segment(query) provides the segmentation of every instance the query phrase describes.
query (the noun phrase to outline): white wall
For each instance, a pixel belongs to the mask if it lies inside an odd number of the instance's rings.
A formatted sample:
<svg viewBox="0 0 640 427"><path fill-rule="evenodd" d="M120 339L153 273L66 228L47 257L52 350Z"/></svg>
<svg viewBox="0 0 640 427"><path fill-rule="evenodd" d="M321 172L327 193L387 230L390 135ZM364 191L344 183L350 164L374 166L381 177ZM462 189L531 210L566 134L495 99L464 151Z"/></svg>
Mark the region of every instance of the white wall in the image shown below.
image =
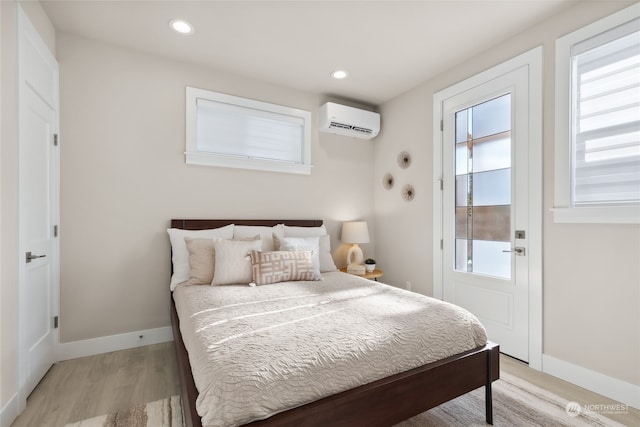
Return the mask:
<svg viewBox="0 0 640 427"><path fill-rule="evenodd" d="M544 290L544 354L634 385L640 384L640 225L589 225L555 224L549 210L553 205L554 137L554 47L556 38L627 6L631 2L581 2L572 8L475 57L385 104L380 109L385 125L381 134L376 140L374 176L374 204L377 261L385 271L385 280L403 288L406 281L411 281L415 290L428 295L433 294L432 267L432 142L432 105L434 93L539 45L544 47L544 207ZM397 186L406 181L416 186L416 199L409 204L399 198ZM414 164L407 170L400 170L395 164L395 156L405 148L414 156ZM396 176L396 187L390 191L382 189L382 176L388 172Z"/></svg>
<svg viewBox="0 0 640 427"><path fill-rule="evenodd" d="M308 110L314 113L325 100L316 95L274 86L69 35L58 34L57 49L60 66L61 128L61 343L160 327L169 325L169 244L166 229L171 218L319 218L324 220L332 236L332 247L338 248L342 220L370 219L373 204L372 179L373 146L371 142L318 133L314 122L312 141L313 170L311 176L185 165L185 86L192 86Z"/></svg>
<svg viewBox="0 0 640 427"><path fill-rule="evenodd" d="M299 92L59 33L56 42L39 6L30 5L27 11L50 47L56 45L60 65L62 186L61 203L61 339L63 343L168 325L169 246L165 230L171 217L321 218L326 221L337 249L341 220L368 219L374 244L364 245L365 256L375 256L387 282L403 287L408 280L416 291L432 295L432 146L432 95L439 90L543 43L545 51L544 124L544 266L544 353L633 384L640 384L640 320L638 311L640 272L640 226L554 224L550 213L553 197L553 57L554 39L631 3L627 2L584 2L398 97L382 106L383 132L373 143L313 132L313 162L316 166L311 177L191 166L184 165L184 86L189 85L315 111L326 100L316 95ZM0 227L2 263L0 267L0 409L15 395L17 270L16 165L15 92L14 3L1 1L0 119L2 142L0 154ZM413 155L413 166L403 171L397 166L396 155L406 149ZM412 203L400 199L399 188L406 183L414 184L417 194ZM393 190L383 190L381 177L389 171L397 178Z"/></svg>

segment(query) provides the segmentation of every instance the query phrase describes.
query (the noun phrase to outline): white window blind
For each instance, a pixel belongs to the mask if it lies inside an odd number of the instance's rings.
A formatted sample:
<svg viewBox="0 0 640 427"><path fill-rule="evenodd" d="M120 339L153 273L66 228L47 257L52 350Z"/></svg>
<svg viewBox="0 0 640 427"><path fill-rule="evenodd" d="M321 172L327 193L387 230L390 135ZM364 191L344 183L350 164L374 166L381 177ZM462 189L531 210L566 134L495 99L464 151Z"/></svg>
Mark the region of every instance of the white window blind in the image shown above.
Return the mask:
<svg viewBox="0 0 640 427"><path fill-rule="evenodd" d="M197 148L201 151L252 158L277 160L298 163L302 163L302 146L304 121L300 118L245 107L207 100L199 98L197 102L197 131L198 135Z"/></svg>
<svg viewBox="0 0 640 427"><path fill-rule="evenodd" d="M640 19L635 19L577 43L571 47L572 74L572 166L572 201L574 206L631 205L640 203Z"/></svg>
<svg viewBox="0 0 640 427"><path fill-rule="evenodd" d="M310 113L306 111L219 93L187 87L187 124L186 163L191 164L309 174L311 169L310 158Z"/></svg>

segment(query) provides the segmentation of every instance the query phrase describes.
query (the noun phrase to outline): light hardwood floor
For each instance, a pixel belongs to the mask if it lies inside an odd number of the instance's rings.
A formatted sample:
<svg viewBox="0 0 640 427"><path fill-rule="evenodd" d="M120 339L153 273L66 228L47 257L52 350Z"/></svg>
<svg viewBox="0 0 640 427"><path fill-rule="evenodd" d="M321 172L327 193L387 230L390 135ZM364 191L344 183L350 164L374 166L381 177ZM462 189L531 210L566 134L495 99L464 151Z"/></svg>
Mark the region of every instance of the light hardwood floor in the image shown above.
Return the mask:
<svg viewBox="0 0 640 427"><path fill-rule="evenodd" d="M507 372L565 399L578 403L583 407L590 407L597 408L597 405L611 405L620 403L611 399L585 389L555 377L530 368L524 363L504 355L500 355L501 371ZM631 407L627 406L622 410L614 413L600 413L604 416L626 426L640 426L640 411Z"/></svg>
<svg viewBox="0 0 640 427"><path fill-rule="evenodd" d="M54 427L113 412L178 394L180 390L173 342L169 342L60 362L52 367L28 398L26 410L15 420L11 427Z"/></svg>
<svg viewBox="0 0 640 427"><path fill-rule="evenodd" d="M10 427L54 427L113 412L180 393L173 343L170 342L61 362L53 366L28 399L26 409ZM605 405L617 402L556 378L531 369L526 364L505 356L501 356L501 369L564 398L582 405ZM629 407L620 413L604 415L626 426L640 426L640 411Z"/></svg>

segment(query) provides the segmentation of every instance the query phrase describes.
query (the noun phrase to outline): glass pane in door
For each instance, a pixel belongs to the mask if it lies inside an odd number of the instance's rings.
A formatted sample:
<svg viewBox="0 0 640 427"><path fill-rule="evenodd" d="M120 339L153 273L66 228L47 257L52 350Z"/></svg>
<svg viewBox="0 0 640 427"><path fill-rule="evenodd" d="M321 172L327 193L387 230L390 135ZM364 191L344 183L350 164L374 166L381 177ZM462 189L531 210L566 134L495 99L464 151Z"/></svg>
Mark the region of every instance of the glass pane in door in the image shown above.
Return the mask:
<svg viewBox="0 0 640 427"><path fill-rule="evenodd" d="M507 94L456 112L456 153L455 157L456 185L455 227L456 245L455 271L489 275L508 279L512 277L511 266L512 257L510 253L502 251L511 249L511 94Z"/></svg>

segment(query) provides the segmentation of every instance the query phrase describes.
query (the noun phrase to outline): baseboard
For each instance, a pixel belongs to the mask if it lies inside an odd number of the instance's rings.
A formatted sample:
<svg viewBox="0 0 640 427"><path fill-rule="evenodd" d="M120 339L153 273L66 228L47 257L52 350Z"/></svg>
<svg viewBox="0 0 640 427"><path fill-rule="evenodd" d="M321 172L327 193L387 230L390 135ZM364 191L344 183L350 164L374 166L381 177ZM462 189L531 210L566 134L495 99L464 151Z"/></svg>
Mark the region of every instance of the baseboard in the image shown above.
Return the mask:
<svg viewBox="0 0 640 427"><path fill-rule="evenodd" d="M604 396L640 410L640 386L623 381L556 358L548 355L543 355L543 372L554 376ZM603 402L589 402L595 404Z"/></svg>
<svg viewBox="0 0 640 427"><path fill-rule="evenodd" d="M165 342L173 340L172 327L159 328L114 335L57 344L57 360L60 361L89 356L116 351Z"/></svg>
<svg viewBox="0 0 640 427"><path fill-rule="evenodd" d="M17 394L14 394L4 406L0 411L0 427L10 427L14 420L18 417L19 413L18 402Z"/></svg>

